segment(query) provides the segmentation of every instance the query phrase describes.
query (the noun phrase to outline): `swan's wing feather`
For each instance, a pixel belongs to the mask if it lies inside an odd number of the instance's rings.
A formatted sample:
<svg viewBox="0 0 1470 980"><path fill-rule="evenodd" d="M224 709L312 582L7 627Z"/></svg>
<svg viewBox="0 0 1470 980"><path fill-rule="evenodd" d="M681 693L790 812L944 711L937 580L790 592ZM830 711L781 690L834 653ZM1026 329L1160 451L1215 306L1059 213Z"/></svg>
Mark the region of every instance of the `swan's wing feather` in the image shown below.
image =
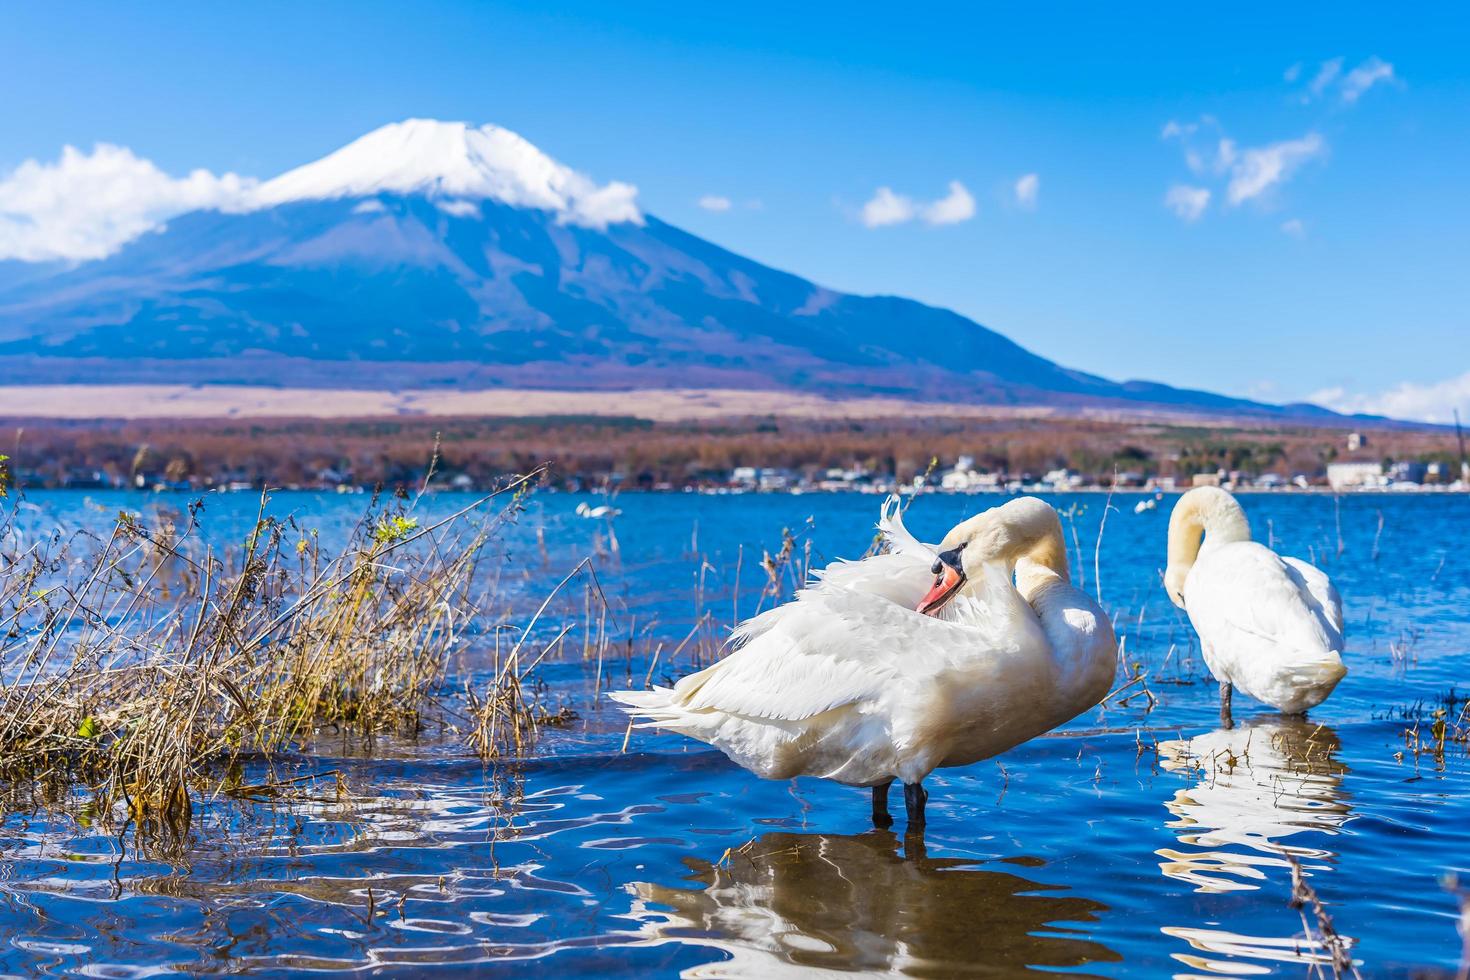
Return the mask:
<svg viewBox="0 0 1470 980"><path fill-rule="evenodd" d="M872 555L857 561L838 560L812 574L816 589L803 590L798 596L798 601L810 601L811 597L832 588L874 595L909 609L914 609L933 584L934 575L931 569L933 558L908 551Z"/></svg>
<svg viewBox="0 0 1470 980"><path fill-rule="evenodd" d="M1330 628L1335 637L1334 649L1341 651L1345 632L1341 597L1328 576L1315 566L1296 558L1283 557L1282 561L1299 584L1306 597L1308 603Z"/></svg>
<svg viewBox="0 0 1470 980"><path fill-rule="evenodd" d="M1257 542L1236 542L1202 555L1192 570L1185 586L1186 611L1200 634L1222 653L1232 656L1250 651L1269 657L1314 656L1341 648L1332 641L1341 635L1317 610L1309 592L1300 586L1300 576L1276 554Z"/></svg>
<svg viewBox="0 0 1470 980"><path fill-rule="evenodd" d="M889 551L855 560L838 559L821 569L812 570L810 587L798 591L796 602L808 602L835 589L878 596L907 609L914 609L933 584L932 566L936 556L934 548L919 541L908 532L902 521L900 497L891 494L882 505L878 527L888 545ZM769 630L785 613L781 606L742 622L731 634L735 642L748 642Z"/></svg>
<svg viewBox="0 0 1470 980"><path fill-rule="evenodd" d="M909 532L904 524L901 497L891 494L885 500L880 509L880 516L877 526L891 553L911 555L931 564L937 555L937 551L933 546L922 543Z"/></svg>
<svg viewBox="0 0 1470 980"><path fill-rule="evenodd" d="M836 590L808 590L805 596L761 615L760 630L744 630L744 645L713 666L681 680L674 689L683 707L690 710L712 710L756 718L792 721L801 720L844 705L878 697L887 685L895 681L896 651L884 648L883 633L874 627L885 611L904 612L881 598Z"/></svg>
<svg viewBox="0 0 1470 980"><path fill-rule="evenodd" d="M891 689L943 673L954 661L975 658L977 650L994 650L997 656L1046 643L1035 614L1015 590L1002 568L987 569L981 597L954 601L955 619L927 617L877 594L835 587L828 581L803 591L799 599L768 611L736 632L743 645L714 666L680 680L674 689L675 703L688 710L711 710L771 720L798 721L846 705L875 700Z"/></svg>

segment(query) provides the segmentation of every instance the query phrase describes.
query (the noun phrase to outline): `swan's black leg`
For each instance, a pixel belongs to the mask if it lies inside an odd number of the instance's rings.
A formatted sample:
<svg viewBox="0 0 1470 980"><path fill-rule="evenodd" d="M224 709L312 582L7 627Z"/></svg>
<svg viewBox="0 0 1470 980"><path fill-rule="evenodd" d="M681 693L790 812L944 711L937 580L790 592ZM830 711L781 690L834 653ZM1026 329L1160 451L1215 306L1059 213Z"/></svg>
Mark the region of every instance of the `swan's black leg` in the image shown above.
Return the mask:
<svg viewBox="0 0 1470 980"><path fill-rule="evenodd" d="M1223 729L1233 729L1233 720L1231 708L1233 688L1230 681L1220 681L1220 719Z"/></svg>
<svg viewBox="0 0 1470 980"><path fill-rule="evenodd" d="M925 825L925 806L928 796L920 781L912 784L904 783L904 795L907 813L908 826L910 830L921 828Z"/></svg>
<svg viewBox="0 0 1470 980"><path fill-rule="evenodd" d="M892 780L880 785L876 785L871 788L872 796L872 820L875 827L882 828L891 827L894 821L888 810L888 798Z"/></svg>

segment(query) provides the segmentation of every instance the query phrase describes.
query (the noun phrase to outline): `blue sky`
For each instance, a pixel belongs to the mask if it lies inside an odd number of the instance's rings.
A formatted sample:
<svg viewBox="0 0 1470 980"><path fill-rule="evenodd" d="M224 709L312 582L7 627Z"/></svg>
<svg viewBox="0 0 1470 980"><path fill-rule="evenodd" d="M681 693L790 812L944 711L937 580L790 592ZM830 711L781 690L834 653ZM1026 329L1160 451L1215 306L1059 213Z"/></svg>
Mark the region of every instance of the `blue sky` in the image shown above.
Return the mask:
<svg viewBox="0 0 1470 980"><path fill-rule="evenodd" d="M749 256L846 291L900 294L956 309L1065 364L1118 378L1141 377L1282 401L1322 393L1337 405L1433 417L1470 403L1470 66L1470 12L1450 6L1267 5L1208 15L1180 7L1014 6L1007 7L750 4L718 10L683 4L356 3L230 5L0 4L0 179L27 160L56 161L64 145L119 144L178 177L196 168L265 178L315 158L382 124L411 116L499 123L593 178L636 183L642 209ZM891 195L865 214L909 219L869 228L863 215L882 187ZM699 206L709 196L727 199L728 211ZM1025 175L1034 175L1034 196L1016 191Z"/></svg>

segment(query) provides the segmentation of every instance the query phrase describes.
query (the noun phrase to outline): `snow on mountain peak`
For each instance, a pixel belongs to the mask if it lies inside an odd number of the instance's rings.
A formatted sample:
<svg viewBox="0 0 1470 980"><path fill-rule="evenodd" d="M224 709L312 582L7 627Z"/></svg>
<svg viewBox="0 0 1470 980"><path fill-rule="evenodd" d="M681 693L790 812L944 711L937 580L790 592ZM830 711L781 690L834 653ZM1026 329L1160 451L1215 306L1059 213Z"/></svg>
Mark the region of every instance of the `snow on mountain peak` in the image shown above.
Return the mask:
<svg viewBox="0 0 1470 980"><path fill-rule="evenodd" d="M554 160L518 134L489 123L476 128L462 122L412 119L376 129L325 157L285 173L258 187L257 205L267 207L292 201L370 196L380 193L421 194L435 198L451 209L465 207L465 202L489 199L513 206L553 211L561 222L600 229L621 222L643 223L634 186L619 181L597 186L590 178Z"/></svg>

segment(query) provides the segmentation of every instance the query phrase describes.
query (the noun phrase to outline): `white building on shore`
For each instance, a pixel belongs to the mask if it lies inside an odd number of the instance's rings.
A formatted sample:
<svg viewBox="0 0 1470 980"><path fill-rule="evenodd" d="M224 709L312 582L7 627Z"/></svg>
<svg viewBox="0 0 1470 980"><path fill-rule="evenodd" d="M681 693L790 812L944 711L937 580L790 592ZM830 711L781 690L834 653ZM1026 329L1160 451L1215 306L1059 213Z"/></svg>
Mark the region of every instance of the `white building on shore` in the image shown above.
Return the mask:
<svg viewBox="0 0 1470 980"><path fill-rule="evenodd" d="M1374 488L1386 486L1387 482L1382 464L1378 462L1355 462L1336 462L1327 464L1327 479L1330 486L1334 491L1347 489Z"/></svg>

